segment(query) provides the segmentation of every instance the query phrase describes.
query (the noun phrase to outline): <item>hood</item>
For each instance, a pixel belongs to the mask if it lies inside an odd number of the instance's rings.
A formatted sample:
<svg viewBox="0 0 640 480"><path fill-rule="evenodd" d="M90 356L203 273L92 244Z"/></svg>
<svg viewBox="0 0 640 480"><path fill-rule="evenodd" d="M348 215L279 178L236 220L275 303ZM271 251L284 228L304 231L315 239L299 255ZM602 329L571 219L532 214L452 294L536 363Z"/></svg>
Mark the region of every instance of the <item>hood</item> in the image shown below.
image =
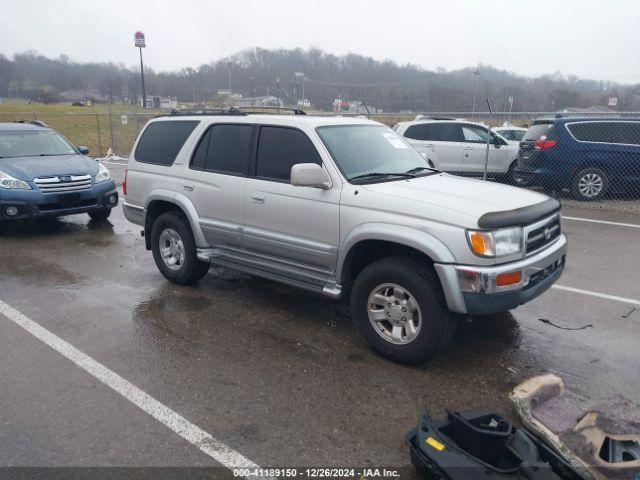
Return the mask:
<svg viewBox="0 0 640 480"><path fill-rule="evenodd" d="M413 179L363 185L362 187L376 194L405 200L414 206L391 201L388 205L396 205L395 210L405 208L413 214L421 217L424 211L424 217L477 229L477 220L486 213L512 210L541 203L549 199L546 195L532 191L488 181L466 178L442 173Z"/></svg>
<svg viewBox="0 0 640 480"><path fill-rule="evenodd" d="M32 182L35 178L42 177L64 175L90 175L95 176L98 171L98 163L92 159L79 154L73 154L69 155L47 156L0 158L0 171L19 179Z"/></svg>

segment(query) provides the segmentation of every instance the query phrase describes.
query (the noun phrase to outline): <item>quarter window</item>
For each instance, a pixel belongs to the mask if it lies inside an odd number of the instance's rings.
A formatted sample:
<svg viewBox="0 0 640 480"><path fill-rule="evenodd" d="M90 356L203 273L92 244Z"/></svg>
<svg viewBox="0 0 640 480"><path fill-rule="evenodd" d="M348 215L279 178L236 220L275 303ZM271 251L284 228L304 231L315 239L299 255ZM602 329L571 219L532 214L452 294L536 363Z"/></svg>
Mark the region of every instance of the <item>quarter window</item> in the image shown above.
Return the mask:
<svg viewBox="0 0 640 480"><path fill-rule="evenodd" d="M276 180L289 182L291 169L294 164L303 163L313 163L321 165L322 161L315 147L306 134L298 130L287 128L266 126L261 128L257 152L257 159L256 176Z"/></svg>
<svg viewBox="0 0 640 480"><path fill-rule="evenodd" d="M137 162L149 163L157 165L168 166L172 165L185 142L196 126L200 122L196 121L158 121L152 123L146 127L137 145L135 152L135 158Z"/></svg>

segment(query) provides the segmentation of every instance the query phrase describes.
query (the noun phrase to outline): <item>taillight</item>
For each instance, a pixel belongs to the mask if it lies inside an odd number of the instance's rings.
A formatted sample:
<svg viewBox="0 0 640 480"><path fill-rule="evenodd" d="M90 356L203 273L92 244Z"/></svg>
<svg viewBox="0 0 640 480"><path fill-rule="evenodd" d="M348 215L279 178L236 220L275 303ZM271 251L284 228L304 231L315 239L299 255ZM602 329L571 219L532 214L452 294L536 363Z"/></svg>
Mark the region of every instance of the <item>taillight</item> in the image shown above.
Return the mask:
<svg viewBox="0 0 640 480"><path fill-rule="evenodd" d="M534 144L534 148L537 150L546 150L551 148L555 146L557 142L555 140L539 139L541 140L537 140Z"/></svg>
<svg viewBox="0 0 640 480"><path fill-rule="evenodd" d="M123 195L127 196L127 177L128 171L125 167L125 171L124 180L122 184Z"/></svg>

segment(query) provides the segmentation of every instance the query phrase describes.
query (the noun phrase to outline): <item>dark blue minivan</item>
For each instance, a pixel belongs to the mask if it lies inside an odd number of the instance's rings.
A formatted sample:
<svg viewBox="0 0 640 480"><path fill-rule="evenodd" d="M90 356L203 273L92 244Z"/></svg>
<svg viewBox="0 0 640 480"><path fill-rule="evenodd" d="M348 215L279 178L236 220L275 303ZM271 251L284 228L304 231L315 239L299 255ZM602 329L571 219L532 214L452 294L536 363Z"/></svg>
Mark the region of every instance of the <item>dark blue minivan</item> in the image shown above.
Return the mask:
<svg viewBox="0 0 640 480"><path fill-rule="evenodd" d="M640 192L640 118L591 118L561 117L557 118L536 120L521 140L515 176L517 182L522 185L538 185L550 190L559 191L568 188L576 198L587 201L599 200L609 192Z"/></svg>
<svg viewBox="0 0 640 480"><path fill-rule="evenodd" d="M105 220L118 202L118 192L108 170L100 163L86 156L89 150L85 147L76 147L58 132L37 122L0 123L0 225L5 221L51 216L58 216L82 213L88 213L93 220Z"/></svg>

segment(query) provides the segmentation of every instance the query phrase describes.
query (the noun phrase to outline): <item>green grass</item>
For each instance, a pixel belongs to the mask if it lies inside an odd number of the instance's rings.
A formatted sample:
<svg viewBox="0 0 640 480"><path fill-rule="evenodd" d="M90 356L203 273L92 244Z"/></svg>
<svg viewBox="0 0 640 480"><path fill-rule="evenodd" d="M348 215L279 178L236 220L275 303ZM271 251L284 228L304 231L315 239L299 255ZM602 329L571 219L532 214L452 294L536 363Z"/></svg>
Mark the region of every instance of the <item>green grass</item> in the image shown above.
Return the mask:
<svg viewBox="0 0 640 480"><path fill-rule="evenodd" d="M111 129L110 125L109 105L103 104L81 107L73 107L69 104L53 104L29 103L23 100L5 100L0 107L0 122L10 122L20 120L40 120L59 131L69 139L72 143L89 147L91 155L104 155L109 147L113 147L117 155L128 156L139 130L144 126L147 121L155 115L166 113L163 109L145 109L133 105L111 104ZM121 116L127 114L127 124L123 126Z"/></svg>

